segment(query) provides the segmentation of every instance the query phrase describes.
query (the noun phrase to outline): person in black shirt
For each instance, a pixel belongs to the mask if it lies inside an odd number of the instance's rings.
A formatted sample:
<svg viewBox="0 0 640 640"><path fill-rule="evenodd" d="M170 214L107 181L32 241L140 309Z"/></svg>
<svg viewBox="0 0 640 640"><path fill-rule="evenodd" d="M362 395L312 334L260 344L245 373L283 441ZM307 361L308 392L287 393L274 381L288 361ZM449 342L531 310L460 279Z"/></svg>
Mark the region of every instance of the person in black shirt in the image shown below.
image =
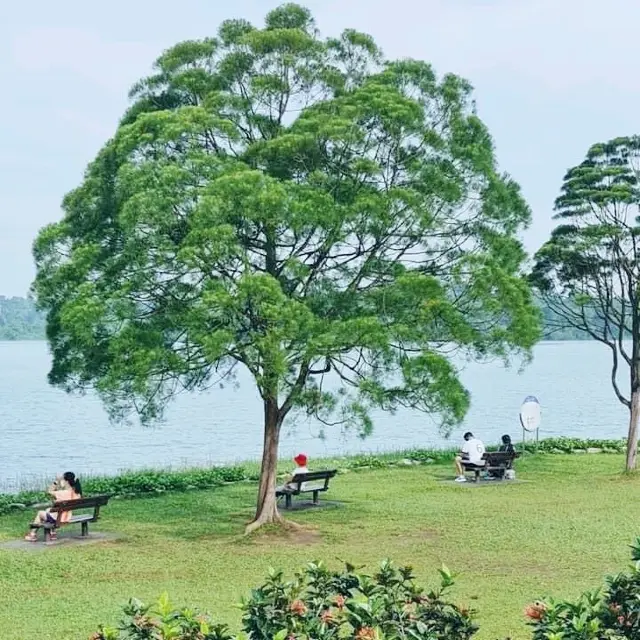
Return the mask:
<svg viewBox="0 0 640 640"><path fill-rule="evenodd" d="M499 452L514 453L515 449L512 443L509 435L506 434L501 437L502 444L500 445L498 450ZM506 469L491 469L489 472L489 478L503 478L505 474Z"/></svg>
<svg viewBox="0 0 640 640"><path fill-rule="evenodd" d="M501 437L502 444L499 448L499 452L504 452L513 453L515 450L509 435L506 434Z"/></svg>

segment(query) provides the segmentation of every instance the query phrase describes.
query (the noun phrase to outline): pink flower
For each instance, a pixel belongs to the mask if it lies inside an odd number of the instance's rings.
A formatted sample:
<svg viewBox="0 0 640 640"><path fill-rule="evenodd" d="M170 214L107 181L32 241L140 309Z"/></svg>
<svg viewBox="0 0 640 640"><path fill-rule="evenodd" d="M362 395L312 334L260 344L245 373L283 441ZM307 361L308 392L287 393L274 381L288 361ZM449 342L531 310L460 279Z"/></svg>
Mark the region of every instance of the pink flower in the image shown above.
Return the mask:
<svg viewBox="0 0 640 640"><path fill-rule="evenodd" d="M291 603L290 608L291 612L297 615L301 616L305 615L308 611L307 607L303 601L298 598Z"/></svg>
<svg viewBox="0 0 640 640"><path fill-rule="evenodd" d="M541 620L547 608L545 604L541 602L536 602L527 606L524 611L524 615L529 618L533 620Z"/></svg>
<svg viewBox="0 0 640 640"><path fill-rule="evenodd" d="M320 617L322 622L328 625L334 622L334 617L332 611L328 609L322 612Z"/></svg>
<svg viewBox="0 0 640 640"><path fill-rule="evenodd" d="M376 633L374 628L368 627L363 627L359 629L356 635L356 640L376 640Z"/></svg>

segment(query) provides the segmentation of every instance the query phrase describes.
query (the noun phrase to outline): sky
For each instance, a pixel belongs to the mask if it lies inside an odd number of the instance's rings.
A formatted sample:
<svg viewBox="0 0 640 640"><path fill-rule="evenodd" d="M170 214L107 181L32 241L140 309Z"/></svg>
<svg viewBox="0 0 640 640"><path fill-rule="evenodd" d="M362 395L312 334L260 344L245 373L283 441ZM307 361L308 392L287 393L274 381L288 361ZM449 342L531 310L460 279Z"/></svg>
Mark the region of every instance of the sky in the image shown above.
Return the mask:
<svg viewBox="0 0 640 640"><path fill-rule="evenodd" d="M533 211L533 222L523 239L531 252L545 241L552 227L553 203L567 168L579 163L592 143L639 132L640 85L638 81L637 26L640 22L639 0L334 0L309 0L303 3L312 10L322 34L335 35L347 27L372 34L388 58L418 58L432 63L438 73L455 72L473 83L479 113L494 137L500 167L518 180ZM5 3L0 28L0 295L25 295L35 274L30 249L39 228L60 218L61 197L81 182L84 169L112 133L128 104L127 93L133 83L150 72L153 61L165 49L182 40L214 36L222 19L243 17L260 26L266 13L281 2L268 0L236 0L232 3L209 0L111 0L107 4L74 0Z"/></svg>

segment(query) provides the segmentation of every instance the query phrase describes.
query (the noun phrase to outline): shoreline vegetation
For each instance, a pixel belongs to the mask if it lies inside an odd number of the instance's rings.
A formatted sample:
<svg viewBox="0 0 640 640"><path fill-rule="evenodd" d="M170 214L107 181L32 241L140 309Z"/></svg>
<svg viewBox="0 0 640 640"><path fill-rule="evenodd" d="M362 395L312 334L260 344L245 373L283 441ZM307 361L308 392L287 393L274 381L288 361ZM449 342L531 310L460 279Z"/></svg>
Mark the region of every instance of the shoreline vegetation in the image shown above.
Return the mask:
<svg viewBox="0 0 640 640"><path fill-rule="evenodd" d="M177 469L150 469L128 470L114 476L83 476L82 481L85 495L109 494L112 498L129 499L168 493L177 493L199 490L208 490L225 485L243 482L254 483L259 482L260 468L257 460L239 464ZM314 469L335 468L342 474L370 469L387 469L420 465L442 464L453 461L457 449L412 449L403 451L374 454L357 454L343 457L321 458L314 460ZM619 454L625 451L625 440L582 439L562 437L542 439L537 443L526 443L524 452L532 455L585 454ZM45 490L34 489L32 480L29 488L13 493L0 493L0 516L16 511L37 508L49 502ZM280 460L278 468L280 477L286 477L291 471L291 463L287 460ZM488 446L489 452L497 448ZM42 486L47 484L43 479Z"/></svg>
<svg viewBox="0 0 640 640"><path fill-rule="evenodd" d="M30 298L0 296L0 341L33 341L46 340L46 322L45 315L36 309L34 300ZM561 326L558 319L547 306L539 304L542 312L543 322L543 341L557 341L592 340L591 336L574 328Z"/></svg>

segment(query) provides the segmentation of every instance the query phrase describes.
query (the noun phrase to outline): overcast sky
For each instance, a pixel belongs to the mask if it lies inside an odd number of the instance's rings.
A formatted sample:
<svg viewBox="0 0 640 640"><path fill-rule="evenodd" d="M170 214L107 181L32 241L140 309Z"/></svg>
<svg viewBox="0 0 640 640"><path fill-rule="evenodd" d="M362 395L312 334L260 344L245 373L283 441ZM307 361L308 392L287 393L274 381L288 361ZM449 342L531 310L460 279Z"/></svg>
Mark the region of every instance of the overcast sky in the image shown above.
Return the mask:
<svg viewBox="0 0 640 640"><path fill-rule="evenodd" d="M310 0L304 4L312 10L323 34L335 34L349 26L373 35L389 58L412 57L431 61L438 72L460 73L474 83L479 113L494 135L500 165L519 181L534 212L534 223L525 238L528 249L535 250L550 232L552 209L565 169L579 162L592 142L637 133L640 90L637 32L640 21L639 0L336 0ZM127 91L138 78L145 75L160 52L178 41L214 35L221 20L240 16L260 25L264 14L281 2L266 0L236 0L230 3L213 0L111 0L105 4L76 0L5 3L0 24L0 295L25 295L34 275L30 247L39 227L59 218L61 197L80 182L84 168L107 139L127 105Z"/></svg>

